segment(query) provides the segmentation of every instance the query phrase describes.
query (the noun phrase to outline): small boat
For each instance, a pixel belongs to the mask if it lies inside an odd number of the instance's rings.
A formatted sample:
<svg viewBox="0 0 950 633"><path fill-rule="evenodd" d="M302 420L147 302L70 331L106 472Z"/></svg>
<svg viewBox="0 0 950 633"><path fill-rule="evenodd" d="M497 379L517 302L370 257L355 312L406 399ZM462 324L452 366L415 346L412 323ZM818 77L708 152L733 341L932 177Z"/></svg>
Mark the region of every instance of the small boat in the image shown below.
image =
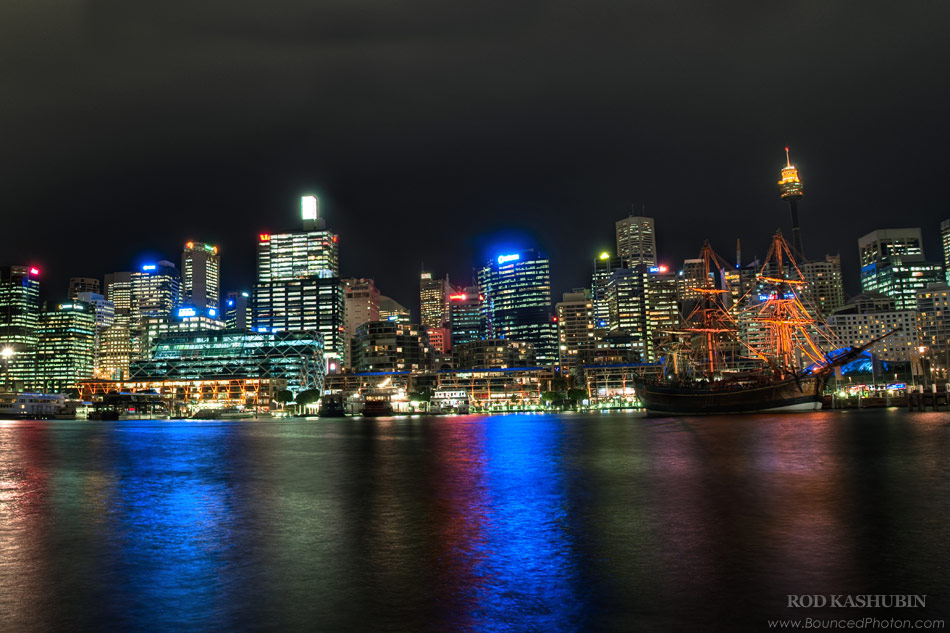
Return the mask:
<svg viewBox="0 0 950 633"><path fill-rule="evenodd" d="M318 414L319 417L345 417L346 413L343 396L342 394L326 394L321 399Z"/></svg>
<svg viewBox="0 0 950 633"><path fill-rule="evenodd" d="M370 399L372 400L366 400L362 412L363 417L379 417L392 416L394 412L392 405L388 400Z"/></svg>

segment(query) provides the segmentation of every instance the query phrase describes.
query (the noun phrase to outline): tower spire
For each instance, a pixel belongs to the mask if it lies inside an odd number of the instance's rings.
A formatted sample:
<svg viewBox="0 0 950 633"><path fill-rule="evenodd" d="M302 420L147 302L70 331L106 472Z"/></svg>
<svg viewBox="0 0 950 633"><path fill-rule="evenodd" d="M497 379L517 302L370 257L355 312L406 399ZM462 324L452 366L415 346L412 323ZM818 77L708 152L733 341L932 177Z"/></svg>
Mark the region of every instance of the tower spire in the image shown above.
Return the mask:
<svg viewBox="0 0 950 633"><path fill-rule="evenodd" d="M792 247L796 256L804 262L804 256L798 217L797 202L803 195L803 186L798 174L798 170L790 163L789 148L785 146L787 166L781 169L781 179L778 183L779 190L781 198L789 203L792 219Z"/></svg>

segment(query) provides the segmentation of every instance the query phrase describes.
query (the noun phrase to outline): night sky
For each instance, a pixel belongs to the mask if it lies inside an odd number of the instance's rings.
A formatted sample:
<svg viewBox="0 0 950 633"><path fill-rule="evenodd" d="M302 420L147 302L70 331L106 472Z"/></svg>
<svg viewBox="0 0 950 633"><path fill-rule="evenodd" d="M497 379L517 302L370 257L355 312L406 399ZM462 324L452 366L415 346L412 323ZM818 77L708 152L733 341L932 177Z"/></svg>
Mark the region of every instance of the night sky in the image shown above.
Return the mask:
<svg viewBox="0 0 950 633"><path fill-rule="evenodd" d="M143 2L124 0L34 0L0 3L0 206L3 210L0 264L39 264L47 299L62 299L70 276L99 276L163 256L178 264L185 240L210 241L222 249L223 290L251 288L255 275L256 234L299 229L299 195L317 192L328 226L340 234L343 277L373 276L382 291L417 311L419 267L468 283L473 266L510 247L537 247L552 258L554 294L588 283L591 258L613 245L614 222L636 205L655 217L661 261L678 267L684 257L695 257L705 237L730 261L741 237L744 256L764 255L773 229L791 230L788 210L775 186L788 144L806 188L800 208L805 250L812 258L841 251L849 293L857 290L857 237L876 228L921 226L929 258L939 260L938 223L950 215L945 192L950 119L948 3L858 2L715 3L703 1L513 2L236 0Z"/></svg>

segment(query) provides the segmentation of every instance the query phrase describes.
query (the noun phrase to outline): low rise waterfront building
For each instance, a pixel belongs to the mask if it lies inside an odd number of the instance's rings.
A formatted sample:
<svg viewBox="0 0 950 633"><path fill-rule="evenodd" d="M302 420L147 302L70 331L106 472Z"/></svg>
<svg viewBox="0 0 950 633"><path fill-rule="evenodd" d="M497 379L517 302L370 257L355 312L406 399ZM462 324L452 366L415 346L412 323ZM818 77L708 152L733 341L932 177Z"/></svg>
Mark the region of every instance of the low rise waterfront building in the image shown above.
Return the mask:
<svg viewBox="0 0 950 633"><path fill-rule="evenodd" d="M527 367L536 366L534 349L531 343L501 339L484 339L460 344L453 348L452 356L454 369L473 369Z"/></svg>

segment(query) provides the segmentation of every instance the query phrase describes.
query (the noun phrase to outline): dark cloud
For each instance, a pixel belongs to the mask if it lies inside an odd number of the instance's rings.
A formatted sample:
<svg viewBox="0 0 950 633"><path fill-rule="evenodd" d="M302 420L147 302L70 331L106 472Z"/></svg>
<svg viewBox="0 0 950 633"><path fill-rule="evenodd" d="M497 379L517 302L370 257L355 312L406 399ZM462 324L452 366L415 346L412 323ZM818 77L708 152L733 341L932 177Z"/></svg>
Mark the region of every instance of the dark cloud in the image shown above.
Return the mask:
<svg viewBox="0 0 950 633"><path fill-rule="evenodd" d="M497 245L533 242L552 256L557 291L583 283L591 255L612 244L612 224L636 203L656 217L660 250L672 264L693 255L706 236L729 257L739 236L746 254L762 254L770 232L790 222L774 187L787 143L806 183L806 197L800 205L806 249L813 256L840 251L856 289L856 237L877 227L923 226L930 256L937 258L936 224L949 214L942 196L943 152L948 140L946 6L939 3L798 2L793 3L615 2L150 2L40 0L0 6L0 200L6 225L0 239L4 262L44 261L55 299L67 276L129 268L147 251L175 259L186 238L215 240L222 245L225 285L248 287L254 278L254 236L260 231L296 228L296 196L319 190L329 224L341 234L343 274L376 277L384 292L412 305L419 264L462 278Z"/></svg>

